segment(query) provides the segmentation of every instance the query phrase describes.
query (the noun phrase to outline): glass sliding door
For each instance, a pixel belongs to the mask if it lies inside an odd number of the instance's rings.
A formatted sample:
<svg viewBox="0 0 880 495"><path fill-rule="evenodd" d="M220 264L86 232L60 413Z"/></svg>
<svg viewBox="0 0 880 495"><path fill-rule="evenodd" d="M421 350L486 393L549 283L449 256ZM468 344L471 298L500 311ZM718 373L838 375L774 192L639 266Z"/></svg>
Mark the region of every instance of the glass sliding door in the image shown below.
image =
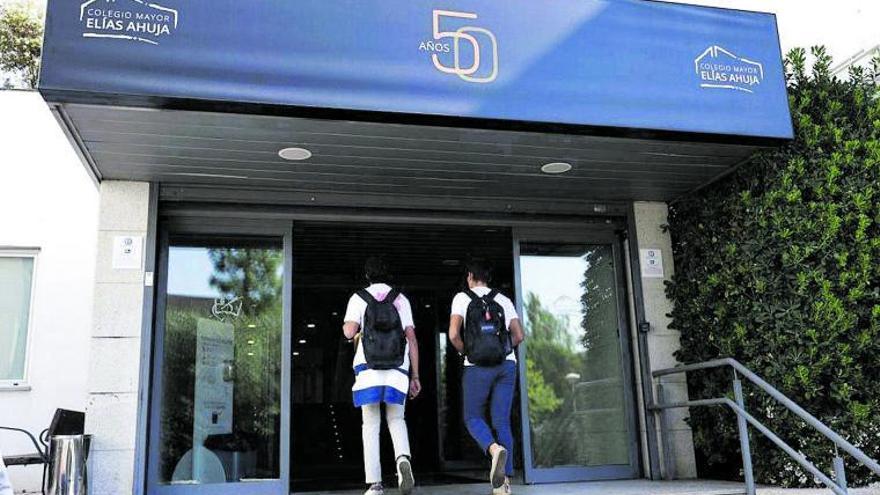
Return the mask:
<svg viewBox="0 0 880 495"><path fill-rule="evenodd" d="M637 474L633 412L627 341L628 330L622 304L620 263L615 240L556 240L546 234L542 236L520 235L517 256L520 302L526 336L520 365L523 402L523 417L526 442L524 459L527 483L540 482L632 478Z"/></svg>
<svg viewBox="0 0 880 495"><path fill-rule="evenodd" d="M159 304L157 311L157 330L150 444L149 493L274 494L287 493L287 456L289 404L289 329L289 235L164 235Z"/></svg>

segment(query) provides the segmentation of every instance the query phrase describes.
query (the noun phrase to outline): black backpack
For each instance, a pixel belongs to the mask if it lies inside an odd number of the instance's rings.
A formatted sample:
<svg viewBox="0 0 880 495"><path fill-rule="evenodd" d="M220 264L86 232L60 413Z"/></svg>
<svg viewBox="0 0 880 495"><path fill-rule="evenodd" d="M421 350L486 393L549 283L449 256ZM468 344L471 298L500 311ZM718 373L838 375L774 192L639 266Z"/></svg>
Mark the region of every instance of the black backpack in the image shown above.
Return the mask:
<svg viewBox="0 0 880 495"><path fill-rule="evenodd" d="M466 356L471 363L480 366L496 366L503 363L512 350L510 335L506 325L506 321L503 308L494 298L498 293L495 289L481 297L471 290L466 290L465 293L470 297L471 301L468 305L464 324L464 332L463 337Z"/></svg>
<svg viewBox="0 0 880 495"><path fill-rule="evenodd" d="M362 341L367 365L372 369L387 370L401 367L404 361L406 341L403 326L398 312L393 303L400 293L393 288L382 301L377 301L365 288L356 293L362 299L367 303L362 334Z"/></svg>

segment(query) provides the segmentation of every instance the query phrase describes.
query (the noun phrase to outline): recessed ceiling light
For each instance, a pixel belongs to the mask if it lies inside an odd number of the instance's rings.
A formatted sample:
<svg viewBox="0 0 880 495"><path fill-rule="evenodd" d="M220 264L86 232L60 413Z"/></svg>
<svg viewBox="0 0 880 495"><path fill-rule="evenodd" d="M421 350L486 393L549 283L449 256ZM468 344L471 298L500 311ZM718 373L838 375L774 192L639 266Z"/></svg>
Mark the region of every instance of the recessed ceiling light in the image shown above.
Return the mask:
<svg viewBox="0 0 880 495"><path fill-rule="evenodd" d="M307 149L298 147L292 147L281 149L277 154L283 159L291 161L301 161L309 159L312 155L312 152Z"/></svg>
<svg viewBox="0 0 880 495"><path fill-rule="evenodd" d="M542 172L548 174L560 174L568 172L572 169L572 165L568 163L564 162L555 162L551 163L547 163L540 168Z"/></svg>

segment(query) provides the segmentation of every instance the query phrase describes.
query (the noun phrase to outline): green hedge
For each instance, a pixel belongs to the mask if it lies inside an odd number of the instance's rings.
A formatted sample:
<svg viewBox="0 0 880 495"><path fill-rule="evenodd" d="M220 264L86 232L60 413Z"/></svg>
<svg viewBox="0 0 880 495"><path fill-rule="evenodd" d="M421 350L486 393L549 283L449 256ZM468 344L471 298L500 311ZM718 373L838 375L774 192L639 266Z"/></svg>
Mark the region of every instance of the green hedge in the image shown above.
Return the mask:
<svg viewBox="0 0 880 495"><path fill-rule="evenodd" d="M729 356L739 360L875 458L880 458L880 195L880 100L876 81L878 60L873 70L852 71L847 81L830 76L831 61L822 48L813 48L814 64L808 68L804 50L793 50L787 57L788 83L796 140L783 148L760 153L731 176L689 198L672 205L669 222L674 245L676 274L666 291L675 304L672 327L682 332L682 349L676 356L684 363ZM724 410L693 409L691 421L702 475L740 476L741 463L733 415ZM770 427L830 474L833 445L798 421L754 387L747 390L747 407ZM814 481L782 452L758 434L752 435L758 481L789 486L810 484ZM730 371L692 375L689 384L692 398L731 395ZM846 457L850 481L854 484L878 481ZM749 119L746 112L730 118Z"/></svg>

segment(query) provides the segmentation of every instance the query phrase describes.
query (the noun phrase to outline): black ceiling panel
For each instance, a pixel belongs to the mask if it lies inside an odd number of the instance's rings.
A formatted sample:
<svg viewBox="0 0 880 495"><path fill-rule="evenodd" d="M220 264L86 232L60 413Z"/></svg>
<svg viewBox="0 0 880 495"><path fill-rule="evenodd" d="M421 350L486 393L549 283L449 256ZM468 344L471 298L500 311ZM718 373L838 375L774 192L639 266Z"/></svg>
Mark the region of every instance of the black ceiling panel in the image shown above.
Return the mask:
<svg viewBox="0 0 880 495"><path fill-rule="evenodd" d="M100 179L161 181L167 185L267 190L347 198L342 206L358 206L359 198L391 196L418 202L420 197L433 201L469 199L534 201L552 205L554 201L586 205L599 201L672 200L706 184L740 164L758 149L752 146L472 129L174 110L143 109L93 105L63 104L57 109ZM308 160L296 163L279 158L278 150L292 146L308 148L314 155ZM541 165L558 161L572 163L572 171L559 177L541 173Z"/></svg>

